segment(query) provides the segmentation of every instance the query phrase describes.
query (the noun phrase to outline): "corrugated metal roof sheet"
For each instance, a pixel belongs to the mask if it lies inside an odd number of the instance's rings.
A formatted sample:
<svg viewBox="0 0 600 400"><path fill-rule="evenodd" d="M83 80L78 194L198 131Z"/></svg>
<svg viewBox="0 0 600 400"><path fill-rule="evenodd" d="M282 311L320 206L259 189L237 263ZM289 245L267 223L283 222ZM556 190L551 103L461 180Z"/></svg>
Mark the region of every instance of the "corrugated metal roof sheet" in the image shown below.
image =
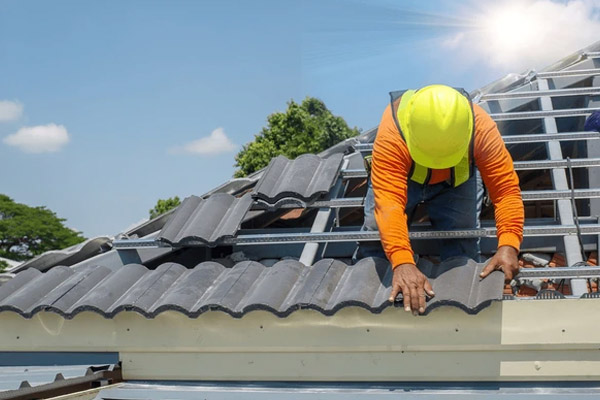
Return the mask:
<svg viewBox="0 0 600 400"><path fill-rule="evenodd" d="M50 398L91 389L122 381L120 365L86 366L75 366L57 365L55 366L0 367L0 400L17 400Z"/></svg>
<svg viewBox="0 0 600 400"><path fill-rule="evenodd" d="M54 366L26 366L4 367L0 367L0 392L10 390L17 390L21 386L22 382L27 381L31 386L35 386L54 382L57 374L61 374L66 379L85 375L88 367L87 365L70 366L56 365Z"/></svg>
<svg viewBox="0 0 600 400"><path fill-rule="evenodd" d="M151 318L164 311L175 310L193 317L208 311L219 310L238 318L253 310L266 310L282 318L298 309L313 309L330 316L344 307L357 306L377 313L392 305L388 300L392 277L391 268L386 260L367 257L353 266L331 259L323 259L309 268L295 260L283 260L270 267L251 261L240 262L229 268L214 262L204 262L190 270L178 264L166 263L151 271L141 265L128 265L116 271L103 267L76 269L57 267L44 274L32 269L19 274L11 281L0 287L0 311L13 311L28 318L41 311L52 311L70 319L82 311L93 311L110 318L122 311L134 311ZM418 265L430 279L436 296L428 302L427 311L443 305L458 307L469 313L475 313L495 300L501 300L503 287L503 274L498 271L482 281L478 276L484 266L464 258L456 258L435 266L424 259Z"/></svg>

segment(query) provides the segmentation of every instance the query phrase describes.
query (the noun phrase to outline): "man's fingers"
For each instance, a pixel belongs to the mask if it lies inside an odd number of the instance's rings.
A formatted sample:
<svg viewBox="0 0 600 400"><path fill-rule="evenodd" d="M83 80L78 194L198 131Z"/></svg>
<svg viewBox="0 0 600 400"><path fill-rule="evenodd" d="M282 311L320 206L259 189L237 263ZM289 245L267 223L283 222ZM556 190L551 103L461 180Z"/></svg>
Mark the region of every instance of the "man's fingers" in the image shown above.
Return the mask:
<svg viewBox="0 0 600 400"><path fill-rule="evenodd" d="M426 300L426 295L424 290L419 290L419 313L423 314L425 310Z"/></svg>
<svg viewBox="0 0 600 400"><path fill-rule="evenodd" d="M403 297L404 303L403 301L405 311L411 312L411 300L410 291L408 290L403 290Z"/></svg>
<svg viewBox="0 0 600 400"><path fill-rule="evenodd" d="M490 273L497 269L497 263L492 259L484 268L482 272L480 273L480 277L483 278L487 277Z"/></svg>
<svg viewBox="0 0 600 400"><path fill-rule="evenodd" d="M426 294L427 294L432 297L436 294L434 293L431 285L428 279L426 279L425 282L424 287Z"/></svg>
<svg viewBox="0 0 600 400"><path fill-rule="evenodd" d="M392 284L392 288L391 293L389 299L390 302L395 302L395 300L400 291L400 286L395 284Z"/></svg>
<svg viewBox="0 0 600 400"><path fill-rule="evenodd" d="M512 269L508 269L508 268L504 270L505 278L506 281L509 281L513 279L513 273Z"/></svg>
<svg viewBox="0 0 600 400"><path fill-rule="evenodd" d="M410 288L411 298L411 311L416 315L419 309L419 302L420 302L419 298L420 290L417 289L417 287L412 287Z"/></svg>
<svg viewBox="0 0 600 400"><path fill-rule="evenodd" d="M510 281L519 273L520 269L518 265L514 265L510 268L506 268L504 269L505 277L506 281Z"/></svg>

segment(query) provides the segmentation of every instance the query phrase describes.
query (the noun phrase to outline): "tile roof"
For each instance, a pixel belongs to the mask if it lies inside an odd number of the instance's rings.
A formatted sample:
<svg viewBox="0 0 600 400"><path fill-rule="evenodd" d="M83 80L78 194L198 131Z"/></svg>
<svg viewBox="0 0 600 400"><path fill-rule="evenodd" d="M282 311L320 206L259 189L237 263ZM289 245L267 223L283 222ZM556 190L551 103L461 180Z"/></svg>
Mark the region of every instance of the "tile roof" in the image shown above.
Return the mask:
<svg viewBox="0 0 600 400"><path fill-rule="evenodd" d="M392 277L390 265L386 260L367 257L353 266L334 259L323 259L308 268L296 260L282 260L269 267L254 261L242 261L229 268L215 262L202 262L192 269L173 263L166 263L153 270L137 264L128 265L115 271L102 267L74 269L66 267L55 267L45 274L31 268L0 287L0 311L12 311L29 318L41 311L55 312L68 319L84 311L92 311L110 318L122 311L135 311L151 319L163 311L175 310L194 318L204 312L218 310L239 318L252 310L266 310L282 318L299 309L313 309L330 316L346 306L361 307L377 313L392 305L388 300ZM496 272L482 282L478 276L484 266L463 258L455 258L436 266L425 260L419 261L419 267L430 279L436 296L428 302L427 312L444 305L458 307L469 313L476 313L493 301L502 299L503 273Z"/></svg>
<svg viewBox="0 0 600 400"><path fill-rule="evenodd" d="M314 200L320 196L328 194L336 180L343 160L343 154L338 153L327 157L322 157L310 154L304 154L293 160L287 158L283 156L278 156L272 160L257 183L252 196L267 206L277 208L279 202L287 200L295 202L300 206L305 206L305 204Z"/></svg>
<svg viewBox="0 0 600 400"><path fill-rule="evenodd" d="M49 251L41 255L23 263L17 268L12 271L17 272L30 268L35 268L44 271L55 265L63 265L68 266L73 265L81 261L103 252L111 248L111 238L104 236L89 239L83 242L65 249Z"/></svg>
<svg viewBox="0 0 600 400"><path fill-rule="evenodd" d="M149 240L144 245L170 245L174 247L115 249L116 240L97 238L75 248L48 253L23 265L49 271L45 275L29 270L21 271L10 281L0 286L1 310L12 309L29 316L42 309L50 309L68 316L86 307L109 316L123 309L135 309L150 317L165 307L179 308L190 315L212 307L240 316L251 307L267 308L282 317L295 307L312 306L326 314L334 312L342 304L359 304L375 312L385 305L385 284L390 279L381 263L366 259L351 267L341 260L350 258L356 246L355 239L321 244L305 254L316 254L306 267L298 262L305 247L313 245L309 236L287 243L241 243L223 240L273 235L281 233L359 233L362 215L365 176L361 154L354 150L359 144L373 143L376 128L338 144L318 155L303 155L294 160L278 157L265 169L242 179L233 179L201 197L189 197L176 211L148 222L126 233L125 238ZM546 71L559 71L550 75L533 71L522 74L512 74L472 93L473 100L498 119L498 127L505 138L526 134L538 134L541 140L507 145L515 160L600 157L600 149L594 141L542 142L545 134L582 132L586 115L599 105L594 89L600 87L599 58L588 56L584 50L552 66ZM486 303L490 293L470 275L474 266L466 262L464 267L449 270L434 283L440 287L429 307L446 302L472 312ZM526 203L527 223L533 226L559 224L570 208L567 198L563 197L559 208L555 199L545 203L540 201ZM581 250L572 235L525 237L522 249L554 253L567 245L566 263L572 265ZM569 188L555 186L555 175L564 169L518 171L522 188L566 192ZM600 202L592 195L577 202L581 224L596 223ZM591 188L600 186L600 176L594 168L574 169L576 187ZM324 284L328 278L337 285L329 297L319 297L318 290L307 300L310 285ZM214 285L199 294L177 278L188 273L190 279L202 278L198 285ZM435 242L415 242L414 248L423 255L435 255ZM257 262L233 260L241 251L254 261L269 259L279 261L268 269ZM330 205L313 205L331 200L355 201L349 211ZM586 234L582 239L584 251L597 249L596 237ZM343 180L345 186L340 198L335 198L331 189ZM490 252L496 248L494 239L482 238L482 246ZM326 263L330 263L322 281L302 280L317 276ZM295 207L294 218L281 218L290 202ZM483 214L492 222L494 207L486 207ZM460 290L447 283L450 276L460 281ZM569 96L559 90L583 89ZM113 289L125 296L118 301L111 293ZM342 290L349 283L357 286L354 290ZM231 290L236 284L248 291ZM587 48L597 52L599 43ZM181 294L177 288L186 288Z"/></svg>
<svg viewBox="0 0 600 400"><path fill-rule="evenodd" d="M205 199L196 196L192 196L185 199L159 233L157 239L162 242L172 245L185 245L191 242L200 242L210 246L216 244L216 242L226 237L234 237L244 217L252 204L252 197L248 194L239 198L223 193L217 193Z"/></svg>

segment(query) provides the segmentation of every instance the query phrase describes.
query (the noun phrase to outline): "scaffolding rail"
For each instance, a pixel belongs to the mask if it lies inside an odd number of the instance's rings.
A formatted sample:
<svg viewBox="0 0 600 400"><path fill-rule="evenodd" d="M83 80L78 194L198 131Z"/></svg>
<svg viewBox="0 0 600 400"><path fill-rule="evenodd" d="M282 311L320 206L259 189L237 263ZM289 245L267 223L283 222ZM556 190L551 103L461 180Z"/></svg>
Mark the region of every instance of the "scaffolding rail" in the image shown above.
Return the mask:
<svg viewBox="0 0 600 400"><path fill-rule="evenodd" d="M590 131L580 131L576 132L570 132L551 134L543 134L545 133L533 134L507 135L502 137L505 144L526 143L542 143L552 141L566 141L589 140L593 140L600 139L600 132ZM353 146L357 151L363 153L371 153L373 148L373 143L358 143Z"/></svg>
<svg viewBox="0 0 600 400"><path fill-rule="evenodd" d="M536 98L544 96L553 97L573 96L590 95L600 95L600 87L587 87L583 88L554 89L546 90L537 90L518 92L496 93L483 94L479 99L481 101L506 100L530 98Z"/></svg>
<svg viewBox="0 0 600 400"><path fill-rule="evenodd" d="M237 236L222 239L218 244L225 245L247 245L319 242L325 243L338 242L367 241L380 241L379 231L320 232L316 233L309 232L267 233L245 234L242 229ZM496 237L497 232L496 228L486 228L442 231L414 231L409 233L410 239L441 239L490 238ZM577 235L577 227L573 225L550 225L546 226L524 226L524 236L554 236ZM113 241L113 247L119 249L129 249L155 247L172 247L155 239L124 239ZM580 226L581 235L600 235L600 224L585 224ZM186 247L207 246L203 241L186 241Z"/></svg>

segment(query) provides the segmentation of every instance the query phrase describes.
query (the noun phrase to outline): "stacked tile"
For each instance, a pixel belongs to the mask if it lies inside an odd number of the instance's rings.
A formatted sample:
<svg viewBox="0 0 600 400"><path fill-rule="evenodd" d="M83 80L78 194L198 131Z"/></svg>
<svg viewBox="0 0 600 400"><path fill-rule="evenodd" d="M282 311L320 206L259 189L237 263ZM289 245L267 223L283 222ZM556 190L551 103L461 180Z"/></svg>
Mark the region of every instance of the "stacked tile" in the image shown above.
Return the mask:
<svg viewBox="0 0 600 400"><path fill-rule="evenodd" d="M156 239L173 246L180 246L204 244L210 246L214 246L223 238L235 236L244 217L252 204L252 197L248 193L240 198L224 193L211 194L206 200L196 196L192 196L185 199L160 232Z"/></svg>
<svg viewBox="0 0 600 400"><path fill-rule="evenodd" d="M279 156L273 159L256 185L253 195L265 208L276 208L282 204L291 202L303 206L328 193L336 181L343 158L343 154L334 154L326 158L310 154L304 154L294 160L290 160L283 156Z"/></svg>
<svg viewBox="0 0 600 400"><path fill-rule="evenodd" d="M107 250L110 248L110 237L101 236L87 240L74 246L61 250L54 250L46 252L39 256L25 262L12 272L19 272L29 268L35 268L41 271L45 271L57 265L62 265L69 266L86 259L90 258Z"/></svg>

